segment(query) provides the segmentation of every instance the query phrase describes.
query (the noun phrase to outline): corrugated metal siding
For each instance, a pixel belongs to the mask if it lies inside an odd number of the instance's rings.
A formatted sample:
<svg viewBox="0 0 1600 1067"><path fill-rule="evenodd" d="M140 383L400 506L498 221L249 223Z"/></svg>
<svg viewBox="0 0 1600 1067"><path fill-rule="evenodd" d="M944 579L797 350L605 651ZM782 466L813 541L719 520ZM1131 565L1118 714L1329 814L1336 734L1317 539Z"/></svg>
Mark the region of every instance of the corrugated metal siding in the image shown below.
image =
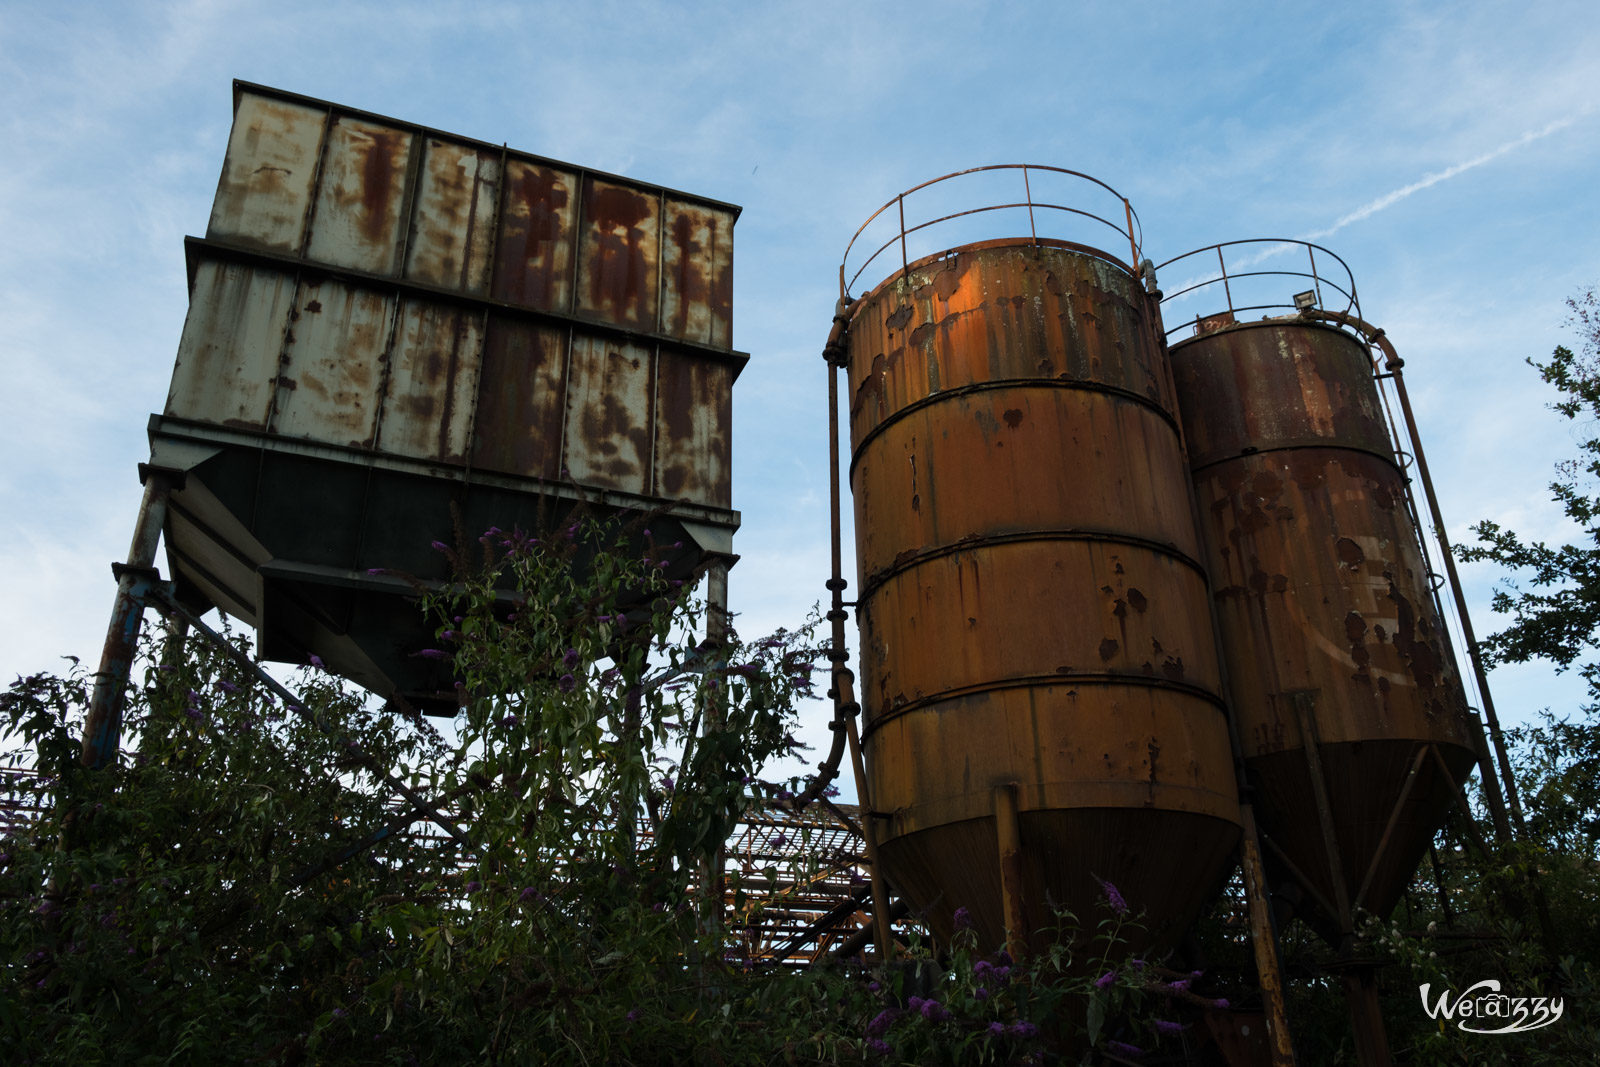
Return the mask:
<svg viewBox="0 0 1600 1067"><path fill-rule="evenodd" d="M387 276L396 272L400 242L408 221L404 210L408 189L408 175L413 137L406 132L339 115L329 130L306 257L319 262Z"/></svg>
<svg viewBox="0 0 1600 1067"><path fill-rule="evenodd" d="M494 241L494 227L502 164L496 153L428 137L418 182L412 234L404 273L407 279L480 297L487 293Z"/></svg>
<svg viewBox="0 0 1600 1067"><path fill-rule="evenodd" d="M226 157L207 232L209 238L222 239L285 253L299 253L311 197L327 110L247 93L239 99Z"/></svg>
<svg viewBox="0 0 1600 1067"><path fill-rule="evenodd" d="M265 430L269 418L286 324L294 301L295 285L291 275L220 262L204 262L198 267L165 411L168 415L242 429Z"/></svg>
<svg viewBox="0 0 1600 1067"><path fill-rule="evenodd" d="M571 172L516 159L508 164L503 214L495 257L494 299L544 310L565 311L571 310L574 219L576 210L577 176Z"/></svg>
<svg viewBox="0 0 1600 1067"><path fill-rule="evenodd" d="M474 310L442 306L415 299L404 302L389 363L390 377L384 400L377 446L381 451L418 458L435 459L457 464L466 462L470 447L470 433L481 364L484 331L482 314Z"/></svg>
<svg viewBox="0 0 1600 1067"><path fill-rule="evenodd" d="M563 463L569 478L583 484L642 494L649 492L653 358L649 348L582 335L574 337L571 353Z"/></svg>
<svg viewBox="0 0 1600 1067"><path fill-rule="evenodd" d="M663 247L662 330L669 335L719 347L728 347L731 336L732 246L734 220L730 212L669 199L666 206L665 239Z"/></svg>
<svg viewBox="0 0 1600 1067"><path fill-rule="evenodd" d="M654 495L669 499L691 501L725 507L731 504L731 370L725 365L690 359L663 349L657 368Z"/></svg>
<svg viewBox="0 0 1600 1067"><path fill-rule="evenodd" d="M394 299L371 290L354 288L333 279L301 284L284 346L271 432L344 446L371 447L375 435L378 397Z"/></svg>
<svg viewBox="0 0 1600 1067"><path fill-rule="evenodd" d="M502 473L555 480L560 470L560 435L565 403L566 357L566 330L519 320L498 317L491 318L485 346L471 465Z"/></svg>
<svg viewBox="0 0 1600 1067"><path fill-rule="evenodd" d="M660 197L649 192L588 176L583 185L583 227L578 274L577 311L616 324L651 330L657 325L660 218Z"/></svg>
<svg viewBox="0 0 1600 1067"><path fill-rule="evenodd" d="M166 413L337 445L721 507L730 505L731 387L740 360L718 357L731 343L732 238L737 209L371 116L240 85L232 134L206 241L192 245L193 300ZM242 247L268 254L261 261L222 265Z"/></svg>

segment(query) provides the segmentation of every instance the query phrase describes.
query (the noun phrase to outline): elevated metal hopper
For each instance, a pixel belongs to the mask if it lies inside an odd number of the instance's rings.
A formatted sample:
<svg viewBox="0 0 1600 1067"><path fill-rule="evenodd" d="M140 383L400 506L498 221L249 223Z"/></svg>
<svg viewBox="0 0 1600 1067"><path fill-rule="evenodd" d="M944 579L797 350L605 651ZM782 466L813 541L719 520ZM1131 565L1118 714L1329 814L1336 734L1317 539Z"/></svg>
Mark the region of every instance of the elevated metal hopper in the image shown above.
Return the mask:
<svg viewBox="0 0 1600 1067"><path fill-rule="evenodd" d="M438 665L414 656L432 636L408 602L418 580L447 578L448 560L430 544L469 542L489 527L548 529L578 506L604 517L647 515L656 545L674 545L670 572L685 578L710 559L730 559L739 516L731 507L731 387L748 355L731 350L732 239L737 207L255 85L235 83L235 120L206 237L187 240L191 303L164 412L150 420L151 466L186 473L170 500L164 536L181 597L196 607L214 605L255 625L267 658L299 663L316 653L330 668L383 695L422 704L455 698Z"/></svg>

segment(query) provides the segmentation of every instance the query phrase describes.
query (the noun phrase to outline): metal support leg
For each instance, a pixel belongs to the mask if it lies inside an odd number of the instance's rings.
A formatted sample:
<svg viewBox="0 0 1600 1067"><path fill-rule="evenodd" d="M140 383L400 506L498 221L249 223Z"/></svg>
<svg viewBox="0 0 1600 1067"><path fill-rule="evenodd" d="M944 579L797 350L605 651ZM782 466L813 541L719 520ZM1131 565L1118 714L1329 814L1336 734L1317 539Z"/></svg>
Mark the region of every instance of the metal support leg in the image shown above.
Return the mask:
<svg viewBox="0 0 1600 1067"><path fill-rule="evenodd" d="M84 730L81 759L84 766L98 770L115 760L119 748L125 695L142 624L145 601L134 593L137 580L151 574L175 474L161 469L148 469L138 516L126 563L113 568L118 578L118 587Z"/></svg>
<svg viewBox="0 0 1600 1067"><path fill-rule="evenodd" d="M707 571L706 616L706 640L712 647L712 654L725 661L724 649L731 631L728 613L728 564L720 559L710 564ZM704 927L709 934L721 931L724 914L724 847L720 841L703 861L702 884ZM720 687L724 683L719 679L719 689L707 696L703 721L706 734L719 732L725 728L725 693Z"/></svg>
<svg viewBox="0 0 1600 1067"><path fill-rule="evenodd" d="M1022 857L1017 793L1014 785L1006 784L994 788L994 804L1003 918L1008 952L1015 961L1021 959L1026 951L1029 934L1026 924L1022 892Z"/></svg>
<svg viewBox="0 0 1600 1067"><path fill-rule="evenodd" d="M1295 1059L1287 1019L1282 975L1266 882L1252 804L1244 801L1241 805L1242 840L1241 845L1241 864L1249 913L1252 947L1254 953L1271 1051L1273 1067L1294 1067Z"/></svg>

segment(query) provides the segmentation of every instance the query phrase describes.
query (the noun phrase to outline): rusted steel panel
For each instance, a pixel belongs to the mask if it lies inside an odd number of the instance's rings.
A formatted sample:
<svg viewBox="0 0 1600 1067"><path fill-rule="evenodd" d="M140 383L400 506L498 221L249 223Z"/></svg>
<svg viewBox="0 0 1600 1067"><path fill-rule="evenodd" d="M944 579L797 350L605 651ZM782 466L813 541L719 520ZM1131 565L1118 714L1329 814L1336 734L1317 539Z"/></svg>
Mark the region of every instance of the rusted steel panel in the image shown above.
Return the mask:
<svg viewBox="0 0 1600 1067"><path fill-rule="evenodd" d="M579 483L638 493L647 492L651 470L653 360L650 348L580 333L573 337L570 365L563 464L566 475Z"/></svg>
<svg viewBox="0 0 1600 1067"><path fill-rule="evenodd" d="M1377 848L1420 745L1438 744L1454 771L1464 775L1473 763L1471 733L1462 685L1429 586L1429 577L1405 495L1405 478L1392 455L1368 352L1356 339L1331 327L1283 320L1237 326L1189 340L1173 348L1174 373L1192 452L1195 488L1239 731L1249 772L1261 790L1260 827L1334 900L1294 695L1309 694L1350 899L1354 899L1374 862L1378 864L1363 906L1381 915L1392 907L1448 805L1450 784L1429 769L1413 785L1384 856Z"/></svg>
<svg viewBox="0 0 1600 1067"><path fill-rule="evenodd" d="M242 429L265 430L270 413L283 340L294 303L295 283L293 276L275 271L209 261L198 266L165 411L168 415Z"/></svg>
<svg viewBox="0 0 1600 1067"><path fill-rule="evenodd" d="M573 254L578 179L576 173L525 160L513 160L506 166L504 204L495 253L493 298L542 310L570 311L572 306Z"/></svg>
<svg viewBox="0 0 1600 1067"><path fill-rule="evenodd" d="M724 348L731 346L733 214L726 210L668 199L664 224L662 306L662 331L672 336Z"/></svg>
<svg viewBox="0 0 1600 1067"><path fill-rule="evenodd" d="M900 558L981 536L999 536L1018 531L1109 531L1169 546L1190 559L1199 559L1199 543L1193 529L1183 455L1172 426L1161 412L1124 396L1036 381L950 394L938 404L914 409L882 427L871 447L858 453L852 474L860 571L868 585ZM1076 453L1092 456L1095 462L1047 462L1040 458L1059 455L1064 443ZM871 515L886 508L898 509L897 522L868 521Z"/></svg>
<svg viewBox="0 0 1600 1067"><path fill-rule="evenodd" d="M408 279L477 296L486 296L492 260L501 166L498 153L429 136L426 142L419 178L405 273Z"/></svg>
<svg viewBox="0 0 1600 1067"><path fill-rule="evenodd" d="M731 502L731 366L665 349L660 352L657 373L653 493L664 498L727 507Z"/></svg>
<svg viewBox="0 0 1600 1067"><path fill-rule="evenodd" d="M383 452L460 464L466 462L481 361L483 316L476 310L407 299L402 308L389 365L389 379L383 402L377 447Z"/></svg>
<svg viewBox="0 0 1600 1067"><path fill-rule="evenodd" d="M414 136L407 131L339 114L329 130L306 256L323 263L384 275L396 274L402 237L408 225L407 203L408 179Z"/></svg>
<svg viewBox="0 0 1600 1067"><path fill-rule="evenodd" d="M206 236L284 253L298 253L307 217L327 113L325 109L244 92L239 98L224 164Z"/></svg>
<svg viewBox="0 0 1600 1067"><path fill-rule="evenodd" d="M1200 405L1185 420L1186 441L1192 466L1197 470L1248 451L1318 445L1361 449L1393 462L1394 456L1382 407L1372 379L1372 363L1346 333L1308 324L1301 328L1246 326L1208 335L1204 358L1174 357L1174 373L1182 372L1181 389L1185 404ZM1196 351L1181 345L1173 351Z"/></svg>
<svg viewBox="0 0 1600 1067"><path fill-rule="evenodd" d="M1035 937L1054 922L1045 899L1093 915L1101 876L1136 894L1152 916L1150 940L1170 943L1201 905L1208 881L1221 872L1238 832L1238 805L1218 667L1170 381L1148 298L1130 275L1092 256L1050 244L991 242L919 263L862 299L850 326L853 465L861 593L863 686L869 778L875 807L891 814L880 851L891 879L945 933L955 906L968 906L985 935L998 944L1001 909L995 862L994 789L1015 787L1023 852L1023 905Z"/></svg>
<svg viewBox="0 0 1600 1067"><path fill-rule="evenodd" d="M379 392L394 303L393 296L331 280L301 282L277 381L277 397L271 432L344 446L371 447L374 441Z"/></svg>
<svg viewBox="0 0 1600 1067"><path fill-rule="evenodd" d="M614 324L649 330L657 329L659 248L661 213L661 198L647 190L615 183L589 176L583 182L581 237L576 310Z"/></svg>
<svg viewBox="0 0 1600 1067"><path fill-rule="evenodd" d="M925 559L864 588L871 604L863 620L863 650L874 724L907 708L929 704L958 693L1070 679L1098 685L1119 678L1214 701L1220 684L1203 575L1195 568L1146 547L1099 540L987 540L974 537L954 552ZM1071 620L1070 626L1036 624L1057 617ZM1231 765L1221 768L1231 780Z"/></svg>
<svg viewBox="0 0 1600 1067"><path fill-rule="evenodd" d="M492 471L555 480L561 469L561 436L567 377L567 330L502 316L491 316L484 346L473 441L472 466Z"/></svg>
<svg viewBox="0 0 1600 1067"><path fill-rule="evenodd" d="M1045 379L1119 391L1169 413L1174 410L1169 373L1138 289L1126 284L1126 275L1102 259L1067 255L1042 241L1040 245L1001 245L931 258L886 281L864 299L852 322L850 379L852 448L887 417L925 396L988 381Z"/></svg>

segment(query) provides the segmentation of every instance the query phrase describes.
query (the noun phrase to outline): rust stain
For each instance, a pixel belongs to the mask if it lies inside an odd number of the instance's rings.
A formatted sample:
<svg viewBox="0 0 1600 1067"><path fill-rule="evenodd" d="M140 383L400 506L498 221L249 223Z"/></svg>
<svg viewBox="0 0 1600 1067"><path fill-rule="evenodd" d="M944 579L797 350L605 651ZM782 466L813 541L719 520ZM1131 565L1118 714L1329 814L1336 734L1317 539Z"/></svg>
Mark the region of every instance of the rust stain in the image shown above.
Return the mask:
<svg viewBox="0 0 1600 1067"><path fill-rule="evenodd" d="M583 204L585 230L580 271L580 308L614 323L654 328L656 312L656 246L658 239L658 200L635 189L587 178L585 182Z"/></svg>
<svg viewBox="0 0 1600 1067"><path fill-rule="evenodd" d="M518 160L507 167L505 205L496 251L493 295L496 299L544 310L566 310L569 300L571 222L570 198L574 177L566 172Z"/></svg>

